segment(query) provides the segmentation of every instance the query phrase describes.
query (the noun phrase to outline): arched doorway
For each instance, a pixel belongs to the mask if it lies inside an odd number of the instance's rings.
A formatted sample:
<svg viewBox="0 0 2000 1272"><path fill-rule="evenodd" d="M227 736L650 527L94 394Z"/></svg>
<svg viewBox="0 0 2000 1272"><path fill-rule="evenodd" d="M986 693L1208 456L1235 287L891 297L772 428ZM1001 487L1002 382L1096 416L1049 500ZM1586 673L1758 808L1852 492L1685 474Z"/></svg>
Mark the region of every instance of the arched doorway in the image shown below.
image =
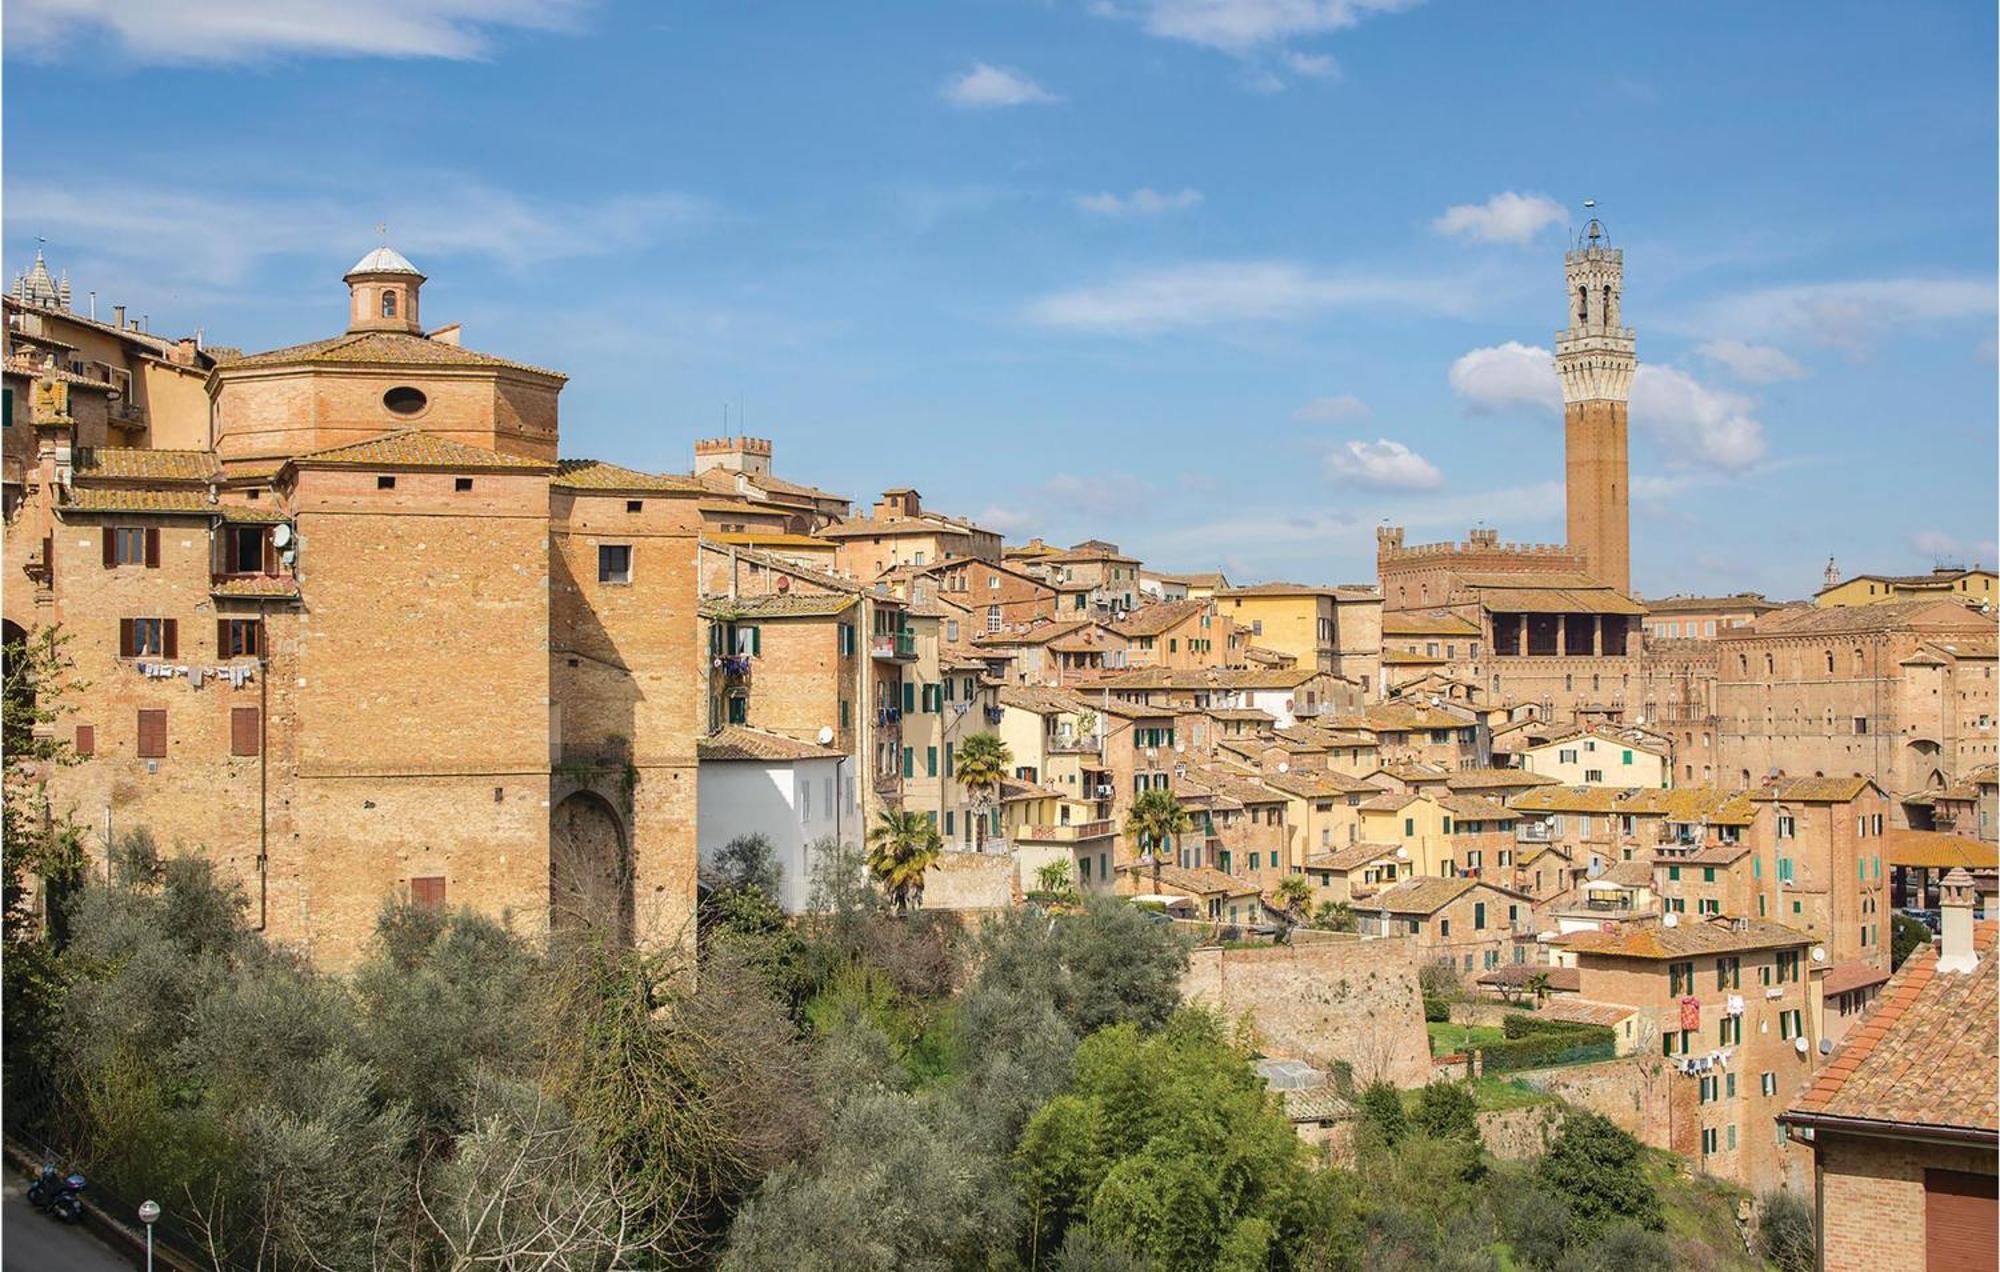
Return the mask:
<svg viewBox="0 0 2000 1272"><path fill-rule="evenodd" d="M632 871L624 835L615 811L607 801L592 792L578 791L563 799L553 810L550 835L550 918L552 935L573 937L593 935L608 942L625 944L631 938L633 912Z"/></svg>

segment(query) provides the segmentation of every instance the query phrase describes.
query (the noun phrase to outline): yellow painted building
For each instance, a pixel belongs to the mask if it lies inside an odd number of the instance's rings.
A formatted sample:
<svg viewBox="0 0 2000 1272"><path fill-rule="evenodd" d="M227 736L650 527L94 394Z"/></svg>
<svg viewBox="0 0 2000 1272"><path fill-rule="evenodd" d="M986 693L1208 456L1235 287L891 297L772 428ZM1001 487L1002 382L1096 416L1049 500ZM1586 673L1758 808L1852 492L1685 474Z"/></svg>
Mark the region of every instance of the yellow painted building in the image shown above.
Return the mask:
<svg viewBox="0 0 2000 1272"><path fill-rule="evenodd" d="M1450 877L1456 873L1453 813L1429 795L1413 793L1390 793L1366 800L1357 807L1360 820L1359 839L1362 843L1397 844L1403 846L1409 874L1433 877Z"/></svg>
<svg viewBox="0 0 2000 1272"><path fill-rule="evenodd" d="M1927 574L1902 576L1861 574L1840 581L1830 577L1827 585L1814 596L1814 603L1822 608L1882 604L1931 599L1954 599L1973 603L1984 602L1990 604L2000 598L1995 571L1975 565L1971 568L1940 567Z"/></svg>
<svg viewBox="0 0 2000 1272"><path fill-rule="evenodd" d="M1217 611L1231 618L1239 631L1246 632L1246 644L1292 657L1298 667L1327 671L1349 678L1361 686L1364 698L1374 699L1380 694L1381 597L1369 588L1344 588L1276 582L1216 591Z"/></svg>

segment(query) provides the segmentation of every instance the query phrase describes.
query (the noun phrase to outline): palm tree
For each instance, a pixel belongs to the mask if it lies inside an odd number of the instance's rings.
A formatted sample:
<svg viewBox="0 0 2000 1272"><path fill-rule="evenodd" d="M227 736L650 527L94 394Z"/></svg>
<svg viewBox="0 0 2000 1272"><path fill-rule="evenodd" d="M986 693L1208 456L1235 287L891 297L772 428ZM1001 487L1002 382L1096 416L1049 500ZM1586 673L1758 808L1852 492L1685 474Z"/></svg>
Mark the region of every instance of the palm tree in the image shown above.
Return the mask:
<svg viewBox="0 0 2000 1272"><path fill-rule="evenodd" d="M1143 853L1151 855L1154 892L1159 893L1162 857L1176 838L1186 833L1192 824L1189 814L1170 790L1156 788L1145 791L1137 797L1128 813L1124 829L1126 833L1134 837Z"/></svg>
<svg viewBox="0 0 2000 1272"><path fill-rule="evenodd" d="M1304 874L1286 874L1274 888L1274 895L1281 909L1293 923L1302 923L1313 896L1312 887Z"/></svg>
<svg viewBox="0 0 2000 1272"><path fill-rule="evenodd" d="M880 811L878 824L868 834L869 868L887 891L899 914L906 914L913 900L920 905L926 871L937 859L942 849L942 840L935 825L922 812L886 810Z"/></svg>
<svg viewBox="0 0 2000 1272"><path fill-rule="evenodd" d="M982 851L986 832L985 812L997 798L1000 785L1012 764L1011 751L1003 740L993 731L968 735L960 745L955 761L955 779L974 796L974 807L982 815L975 817L975 847Z"/></svg>
<svg viewBox="0 0 2000 1272"><path fill-rule="evenodd" d="M1538 1008L1542 1003L1551 989L1551 978L1547 972L1536 972L1527 979L1525 987L1529 992L1533 994Z"/></svg>

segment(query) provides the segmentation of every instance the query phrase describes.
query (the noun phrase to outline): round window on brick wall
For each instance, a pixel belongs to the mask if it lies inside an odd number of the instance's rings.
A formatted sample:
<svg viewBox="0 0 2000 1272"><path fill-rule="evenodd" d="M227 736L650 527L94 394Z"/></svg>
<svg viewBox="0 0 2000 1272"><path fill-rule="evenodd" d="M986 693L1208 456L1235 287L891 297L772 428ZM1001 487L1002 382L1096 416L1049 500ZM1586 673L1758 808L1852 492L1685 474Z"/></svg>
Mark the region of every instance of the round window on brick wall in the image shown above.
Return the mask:
<svg viewBox="0 0 2000 1272"><path fill-rule="evenodd" d="M427 404L426 394L414 387L402 386L388 390L383 396L383 405L393 413L406 416L418 414Z"/></svg>

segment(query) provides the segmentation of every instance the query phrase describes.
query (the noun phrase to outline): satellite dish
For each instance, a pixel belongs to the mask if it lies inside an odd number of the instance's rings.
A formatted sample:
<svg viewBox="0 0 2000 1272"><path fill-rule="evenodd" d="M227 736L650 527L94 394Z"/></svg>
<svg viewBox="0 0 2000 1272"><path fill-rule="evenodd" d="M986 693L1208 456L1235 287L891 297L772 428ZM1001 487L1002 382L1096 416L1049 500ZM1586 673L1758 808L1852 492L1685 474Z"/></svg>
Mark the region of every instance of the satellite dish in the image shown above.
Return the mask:
<svg viewBox="0 0 2000 1272"><path fill-rule="evenodd" d="M274 546L281 549L287 546L293 539L293 532L291 526L285 523L278 523L272 530L271 539Z"/></svg>
<svg viewBox="0 0 2000 1272"><path fill-rule="evenodd" d="M1811 951L1811 958L1816 963L1823 963L1826 959L1826 952L1824 946L1814 946Z"/></svg>
<svg viewBox="0 0 2000 1272"><path fill-rule="evenodd" d="M1407 847L1399 846L1396 851L1395 856L1399 859L1408 859Z"/></svg>
<svg viewBox="0 0 2000 1272"><path fill-rule="evenodd" d="M1174 749L1177 754L1184 754L1186 751L1186 744L1181 742L1176 742Z"/></svg>
<svg viewBox="0 0 2000 1272"><path fill-rule="evenodd" d="M1285 761L1280 761L1277 766L1277 771L1281 774L1286 774L1289 770L1289 764Z"/></svg>
<svg viewBox="0 0 2000 1272"><path fill-rule="evenodd" d="M1794 1039L1795 1049L1799 1054L1807 1054L1809 1045L1803 1034Z"/></svg>
<svg viewBox="0 0 2000 1272"><path fill-rule="evenodd" d="M1674 912L1669 911L1664 914L1662 918L1662 926L1672 928L1678 926L1678 915Z"/></svg>
<svg viewBox="0 0 2000 1272"><path fill-rule="evenodd" d="M824 746L830 744L834 738L834 729L830 726L822 726L818 733L818 743Z"/></svg>

